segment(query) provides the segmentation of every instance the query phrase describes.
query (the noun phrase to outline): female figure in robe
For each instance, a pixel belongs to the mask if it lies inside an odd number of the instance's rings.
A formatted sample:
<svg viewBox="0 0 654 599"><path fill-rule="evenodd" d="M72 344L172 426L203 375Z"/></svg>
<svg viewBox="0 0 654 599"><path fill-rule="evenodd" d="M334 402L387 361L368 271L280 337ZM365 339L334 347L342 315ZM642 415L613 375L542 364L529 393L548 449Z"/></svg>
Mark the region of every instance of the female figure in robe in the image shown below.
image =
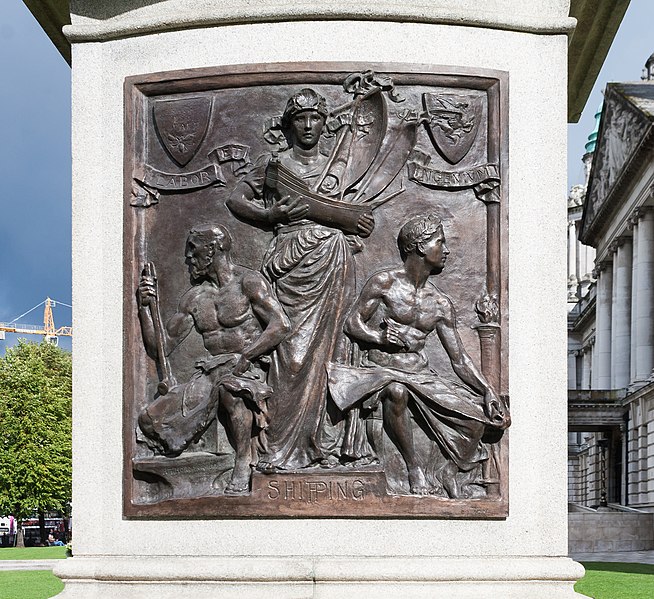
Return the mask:
<svg viewBox="0 0 654 599"><path fill-rule="evenodd" d="M325 98L310 89L303 89L288 100L282 124L291 146L277 157L263 156L239 183L227 201L227 207L237 216L250 222L274 226L275 236L263 261L262 272L270 280L291 323L291 332L278 346L272 357L268 383L274 390L269 402L269 422L266 453L260 457L259 469L266 471L301 468L328 461L330 451L324 433L327 414L327 363L345 363L348 359L348 344L342 332L346 314L354 298L354 266L353 251L361 245L355 236L346 235L336 221L327 222L310 217L308 201L300 194L282 195L273 185L275 177L270 174L282 169L297 186L312 190L314 197L325 195L331 184L324 174L330 157L320 152L320 138L328 114ZM374 222L370 213L363 213L356 223L357 236L366 237L372 232Z"/></svg>

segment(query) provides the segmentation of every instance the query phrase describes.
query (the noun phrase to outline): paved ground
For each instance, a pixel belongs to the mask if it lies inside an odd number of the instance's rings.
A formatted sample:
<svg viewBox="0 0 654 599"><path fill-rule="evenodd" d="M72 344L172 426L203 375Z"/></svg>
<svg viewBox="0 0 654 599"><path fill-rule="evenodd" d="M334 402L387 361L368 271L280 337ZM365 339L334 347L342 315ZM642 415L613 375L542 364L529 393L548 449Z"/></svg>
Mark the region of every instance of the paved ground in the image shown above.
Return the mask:
<svg viewBox="0 0 654 599"><path fill-rule="evenodd" d="M58 559L52 560L0 560L0 571L9 570L51 570L57 562L62 561Z"/></svg>
<svg viewBox="0 0 654 599"><path fill-rule="evenodd" d="M650 564L654 565L654 549L648 551L614 552L580 553L571 554L570 557L577 561L581 562L585 561L590 562L616 562L637 563Z"/></svg>

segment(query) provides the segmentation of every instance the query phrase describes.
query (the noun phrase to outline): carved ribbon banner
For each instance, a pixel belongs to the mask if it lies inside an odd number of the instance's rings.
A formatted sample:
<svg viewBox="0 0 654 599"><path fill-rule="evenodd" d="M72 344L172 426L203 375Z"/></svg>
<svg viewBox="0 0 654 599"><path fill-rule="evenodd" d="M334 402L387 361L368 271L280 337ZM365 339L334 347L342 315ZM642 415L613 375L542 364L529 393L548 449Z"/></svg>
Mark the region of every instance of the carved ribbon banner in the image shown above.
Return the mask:
<svg viewBox="0 0 654 599"><path fill-rule="evenodd" d="M135 173L134 178L146 186L161 191L184 191L198 189L217 184L224 185L224 179L219 165L213 164L202 169L192 172L173 174L160 171L148 165L143 165L139 172Z"/></svg>
<svg viewBox="0 0 654 599"><path fill-rule="evenodd" d="M478 165L468 169L456 171L441 171L424 166L415 161L407 162L409 179L425 186L446 189L452 189L473 188L478 198L488 202L499 202L499 194L490 192L496 189L500 183L499 170L497 164L488 164Z"/></svg>
<svg viewBox="0 0 654 599"><path fill-rule="evenodd" d="M220 165L228 162L232 162L232 172L238 176L251 165L248 157L249 147L241 144L229 143L213 149L208 155L212 163L203 168L192 171L179 173L169 173L158 169L146 163L135 166L133 174L134 183L133 187L131 205L137 207L148 207L159 202L160 192L185 192L197 190L212 186L225 186L226 180Z"/></svg>

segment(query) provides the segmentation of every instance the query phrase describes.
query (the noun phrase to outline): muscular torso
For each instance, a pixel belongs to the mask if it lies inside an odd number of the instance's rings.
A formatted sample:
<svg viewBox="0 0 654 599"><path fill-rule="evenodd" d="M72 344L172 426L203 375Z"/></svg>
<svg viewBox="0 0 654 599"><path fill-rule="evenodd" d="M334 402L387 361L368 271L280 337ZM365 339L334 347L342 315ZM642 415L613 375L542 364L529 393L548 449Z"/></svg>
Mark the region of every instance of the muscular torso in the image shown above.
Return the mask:
<svg viewBox="0 0 654 599"><path fill-rule="evenodd" d="M216 287L206 281L191 290L183 303L183 307L192 317L197 331L202 335L205 348L213 355L224 353L239 353L261 335L262 329L252 310L251 303L243 290L243 274L239 273L228 283L221 287Z"/></svg>
<svg viewBox="0 0 654 599"><path fill-rule="evenodd" d="M413 347L409 350L395 346L388 346L383 349L370 349L369 358L374 362L383 366L400 368L404 370L417 371L427 367L427 360L423 352L427 336L434 331L439 321L448 317L450 309L449 299L428 281L424 287L416 288L407 278L403 268L380 274L381 298L379 317L383 320L389 319L402 326L402 331L413 340Z"/></svg>
<svg viewBox="0 0 654 599"><path fill-rule="evenodd" d="M418 288L408 281L403 270L399 269L389 273L382 295L382 311L386 317L390 317L395 321L421 331L425 337L435 329L438 321L444 318L448 312L449 304L447 297L428 281L424 287Z"/></svg>

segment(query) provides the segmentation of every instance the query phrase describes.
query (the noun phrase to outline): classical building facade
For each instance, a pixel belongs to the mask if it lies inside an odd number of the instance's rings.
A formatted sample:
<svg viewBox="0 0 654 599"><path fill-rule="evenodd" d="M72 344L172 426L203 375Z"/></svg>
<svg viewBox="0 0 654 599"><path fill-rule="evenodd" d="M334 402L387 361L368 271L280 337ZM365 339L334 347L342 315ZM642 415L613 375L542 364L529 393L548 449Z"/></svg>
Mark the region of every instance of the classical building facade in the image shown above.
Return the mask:
<svg viewBox="0 0 654 599"><path fill-rule="evenodd" d="M642 83L608 83L598 127L590 136L584 161L587 171L586 184L572 188L568 202L569 230L568 330L569 334L569 498L571 502L592 506L615 503L654 512L654 122L654 58L653 54L646 63Z"/></svg>

